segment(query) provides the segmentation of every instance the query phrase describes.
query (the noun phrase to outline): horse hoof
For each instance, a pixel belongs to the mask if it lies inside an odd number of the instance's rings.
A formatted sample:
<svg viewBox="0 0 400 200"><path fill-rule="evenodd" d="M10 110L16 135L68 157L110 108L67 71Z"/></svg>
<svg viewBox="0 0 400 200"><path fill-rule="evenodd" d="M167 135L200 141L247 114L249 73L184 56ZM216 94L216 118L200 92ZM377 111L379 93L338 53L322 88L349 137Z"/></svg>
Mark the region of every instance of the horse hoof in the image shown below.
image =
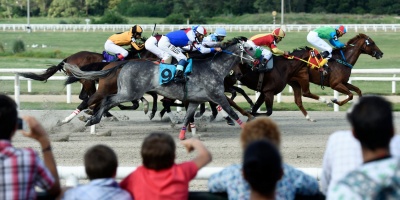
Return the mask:
<svg viewBox="0 0 400 200"><path fill-rule="evenodd" d="M85 125L86 127L89 126L93 125L91 121L89 120L88 120Z"/></svg>
<svg viewBox="0 0 400 200"><path fill-rule="evenodd" d="M148 113L148 109L144 109L144 113L147 114Z"/></svg>
<svg viewBox="0 0 400 200"><path fill-rule="evenodd" d="M311 119L306 119L311 122L316 122L316 120L309 118Z"/></svg>
<svg viewBox="0 0 400 200"><path fill-rule="evenodd" d="M229 117L226 117L225 119L228 125L233 126L235 125L234 121Z"/></svg>
<svg viewBox="0 0 400 200"><path fill-rule="evenodd" d="M210 122L214 121L216 117L217 116L211 115L209 121Z"/></svg>
<svg viewBox="0 0 400 200"><path fill-rule="evenodd" d="M151 121L154 117L156 115L154 113L150 113L148 116ZM162 117L161 116L161 118L162 118Z"/></svg>
<svg viewBox="0 0 400 200"><path fill-rule="evenodd" d="M87 109L83 111L85 112L83 113L85 113L89 115L93 115L93 113L94 115L93 110Z"/></svg>
<svg viewBox="0 0 400 200"><path fill-rule="evenodd" d="M196 112L195 117L197 118L199 118L204 114L200 112Z"/></svg>
<svg viewBox="0 0 400 200"><path fill-rule="evenodd" d="M85 116L79 116L78 119L83 122L87 122L89 118L88 118Z"/></svg>
<svg viewBox="0 0 400 200"><path fill-rule="evenodd" d="M58 120L56 124L56 126L63 126L61 125L65 124L65 122Z"/></svg>
<svg viewBox="0 0 400 200"><path fill-rule="evenodd" d="M337 99L336 98L332 98L331 101L331 102L336 103L337 103Z"/></svg>
<svg viewBox="0 0 400 200"><path fill-rule="evenodd" d="M333 107L333 103L332 102L328 102L330 103L327 103L328 108L329 107Z"/></svg>

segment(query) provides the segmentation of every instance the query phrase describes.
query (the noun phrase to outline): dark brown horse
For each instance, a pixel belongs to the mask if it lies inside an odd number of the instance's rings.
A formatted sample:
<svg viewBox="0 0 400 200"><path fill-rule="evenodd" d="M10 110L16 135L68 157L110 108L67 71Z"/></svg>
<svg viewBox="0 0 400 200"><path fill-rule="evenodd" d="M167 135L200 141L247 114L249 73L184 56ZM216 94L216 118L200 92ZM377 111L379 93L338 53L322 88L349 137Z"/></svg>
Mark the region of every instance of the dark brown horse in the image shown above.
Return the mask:
<svg viewBox="0 0 400 200"><path fill-rule="evenodd" d="M104 59L102 54L93 52L85 51L81 51L62 60L58 65L54 65L48 68L43 74L29 73L19 73L19 75L28 78L39 81L46 81L58 71L63 71L66 75L70 76L71 75L68 70L64 70L64 64L67 63L82 67L89 64L94 63L99 63L98 67L101 67L97 70L99 70L103 67L109 63L102 63L103 59ZM88 108L88 101L91 95L92 95L96 92L95 81L91 80L77 79L82 84L82 88L80 92L79 97L82 101L75 111L74 111L67 117L63 120L58 123L60 125L70 122L71 120L83 110ZM150 52L145 49L137 51L133 48L128 49L129 53L127 59L150 58L155 58L156 56ZM110 117L112 116L108 111L104 116Z"/></svg>
<svg viewBox="0 0 400 200"><path fill-rule="evenodd" d="M255 105L252 110L252 114L256 116L256 112L263 102L266 104L268 116L272 114L273 95L278 93L276 91L282 91L282 82L286 81L292 87L294 92L295 102L306 118L307 120L314 121L309 116L302 104L302 95L322 102L329 103L328 101L310 92L309 83L312 82L312 83L329 87L341 93L348 95L348 98L342 101L337 101L337 99L332 99L331 101L341 106L354 98L351 91L355 91L360 96L362 96L361 90L357 87L347 82L351 74L351 70L361 54L367 54L378 59L382 58L383 53L369 36L363 34L359 34L348 41L347 46L343 49L335 49L332 53L332 58L329 62L329 72L327 76L321 76L321 73L316 70L313 70L305 66L306 62L287 60L279 65L275 61L275 67L271 74L267 73L264 75L270 78L266 81L264 80L262 92ZM249 80L257 78L260 74L250 73L240 80L244 84L248 86L250 85L252 90L258 84ZM298 66L291 66L296 69L296 73L290 74L291 70L287 71L282 70L287 66L295 64ZM283 78L279 82L279 78ZM246 69L242 66L241 69Z"/></svg>

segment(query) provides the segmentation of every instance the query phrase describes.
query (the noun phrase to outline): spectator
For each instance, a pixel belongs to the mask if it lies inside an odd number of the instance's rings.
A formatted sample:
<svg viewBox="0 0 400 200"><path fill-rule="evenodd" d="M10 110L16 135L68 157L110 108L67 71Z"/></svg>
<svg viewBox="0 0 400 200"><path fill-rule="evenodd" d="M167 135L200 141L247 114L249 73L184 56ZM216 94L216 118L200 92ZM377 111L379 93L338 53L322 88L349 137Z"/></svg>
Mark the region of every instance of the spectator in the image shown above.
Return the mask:
<svg viewBox="0 0 400 200"><path fill-rule="evenodd" d="M318 182L312 177L286 164L283 164L284 175L278 183L275 195L276 199L294 199L296 195L316 195L319 193ZM212 175L209 180L208 185L211 192L227 192L229 199L250 199L250 186L244 179L242 176L242 164L235 164L224 169L220 172ZM252 121L246 123L241 133L241 139L242 149L245 149L251 142L263 139L268 139L279 148L280 144L280 133L276 123L267 117L260 117Z"/></svg>
<svg viewBox="0 0 400 200"><path fill-rule="evenodd" d="M364 163L359 167L349 173L336 184L332 188L328 194L328 199L400 199L400 158L396 158L391 156L389 147L391 139L394 134L394 127L392 111L392 107L390 103L382 97L374 96L364 96L359 99L359 102L354 104L347 117L352 127L353 136L361 143L362 154Z"/></svg>
<svg viewBox="0 0 400 200"><path fill-rule="evenodd" d="M141 153L143 166L140 166L120 183L121 187L131 193L135 200L161 199L166 200L179 200L188 199L189 182L195 177L199 169L211 162L211 155L204 145L198 139L190 139L181 142L189 152L196 150L198 151L198 155L192 161L175 164L175 143L173 139L170 135L163 133L152 133L144 139L141 149Z"/></svg>
<svg viewBox="0 0 400 200"><path fill-rule="evenodd" d="M90 182L88 184L80 186L67 190L64 195L63 199L68 200L108 200L112 199L119 200L128 200L132 199L131 195L126 191L120 188L118 184L114 179L116 175L118 164L117 156L114 151L110 148L104 145L96 145L87 150L84 156L84 161L85 169L86 173L89 178Z"/></svg>
<svg viewBox="0 0 400 200"><path fill-rule="evenodd" d="M60 194L60 185L55 160L52 151L50 141L46 132L39 122L34 117L28 116L23 117L23 120L18 117L17 105L13 100L4 94L0 94L0 125L1 129L0 138L0 148L1 164L0 169L1 173L0 178L0 199L6 200L9 199L36 199L37 195L34 187L38 187L46 191L49 196L56 197ZM26 123L30 128L29 132L24 130L20 130L23 135L38 141L42 149L44 162L40 159L38 154L30 148L17 148L13 147L11 140L18 128L21 129L18 124Z"/></svg>
<svg viewBox="0 0 400 200"><path fill-rule="evenodd" d="M362 165L362 152L360 143L353 135L351 131L338 131L329 136L326 149L323 160L322 175L320 185L321 183L321 190L325 195L329 195L327 191L330 191L332 186L334 185L341 179L349 172L353 170ZM395 135L391 140L390 147L391 156L400 157L400 135Z"/></svg>
<svg viewBox="0 0 400 200"><path fill-rule="evenodd" d="M275 199L275 190L277 183L283 176L282 162L280 154L276 148L277 147L267 140L262 140L262 139L251 143L246 147L243 158L243 174L244 178L249 184L251 188L250 197L251 200L271 199Z"/></svg>

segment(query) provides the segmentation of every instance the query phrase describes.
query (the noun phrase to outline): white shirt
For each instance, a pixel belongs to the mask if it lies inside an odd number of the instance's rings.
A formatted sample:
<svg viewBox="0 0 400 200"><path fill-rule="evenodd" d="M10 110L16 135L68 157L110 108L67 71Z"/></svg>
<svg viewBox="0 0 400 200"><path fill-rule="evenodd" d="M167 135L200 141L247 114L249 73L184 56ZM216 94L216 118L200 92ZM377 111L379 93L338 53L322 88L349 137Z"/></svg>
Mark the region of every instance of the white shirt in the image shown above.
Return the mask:
<svg viewBox="0 0 400 200"><path fill-rule="evenodd" d="M326 150L324 154L323 163L323 169L321 180L321 189L323 193L327 195L334 185L348 173L353 170L362 165L363 161L361 147L359 140L355 139L351 131L337 131L330 135L327 143ZM400 135L396 135L391 139L390 147L391 155L395 157L400 157Z"/></svg>

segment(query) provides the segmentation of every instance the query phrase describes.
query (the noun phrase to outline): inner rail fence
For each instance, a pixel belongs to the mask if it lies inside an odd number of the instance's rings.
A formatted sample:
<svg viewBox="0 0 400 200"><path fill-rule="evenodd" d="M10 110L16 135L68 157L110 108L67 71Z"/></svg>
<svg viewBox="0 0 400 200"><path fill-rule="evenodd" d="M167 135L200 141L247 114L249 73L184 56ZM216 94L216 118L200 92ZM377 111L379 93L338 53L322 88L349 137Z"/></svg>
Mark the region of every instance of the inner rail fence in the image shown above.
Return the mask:
<svg viewBox="0 0 400 200"><path fill-rule="evenodd" d="M0 31L7 32L22 32L20 31L33 32L112 32L125 31L131 28L132 24L28 24L0 24ZM286 24L281 26L280 24L205 24L204 26L209 32L213 32L217 28L224 28L229 32L269 32L278 27L283 27L288 32L299 32L303 31L307 32L321 26L325 26L328 24ZM400 24L345 24L347 29L352 32L397 32L400 28ZM157 24L154 32L167 32L184 28L187 28L191 24ZM141 24L140 26L147 32L152 32L154 28L154 24ZM332 24L333 26L337 24Z"/></svg>
<svg viewBox="0 0 400 200"><path fill-rule="evenodd" d="M396 82L400 81L400 77L397 77L397 74L400 74L400 69L352 69L352 75L350 78L349 83L353 81L387 81L392 82L392 94L396 94ZM15 75L11 76L0 76L0 81L5 80L14 81L14 99L20 108L20 91L21 89L20 80L27 81L27 90L29 93L32 92L32 80L20 76L16 73L26 72L41 73L46 69L19 69L17 68L13 69L0 69L0 73L11 73ZM66 87L66 103L71 103L72 95L72 89L70 83ZM378 74L391 75L391 77L369 77L353 76L356 74ZM67 77L65 76L54 76L47 79L50 81L54 80L59 81L65 81ZM333 98L339 98L339 93L336 91L334 91ZM277 102L280 103L281 101L281 92L277 96ZM334 103L334 111L339 111L339 106ZM258 95L256 92L255 99ZM291 87L289 90L291 91ZM61 72L58 73L61 74Z"/></svg>

